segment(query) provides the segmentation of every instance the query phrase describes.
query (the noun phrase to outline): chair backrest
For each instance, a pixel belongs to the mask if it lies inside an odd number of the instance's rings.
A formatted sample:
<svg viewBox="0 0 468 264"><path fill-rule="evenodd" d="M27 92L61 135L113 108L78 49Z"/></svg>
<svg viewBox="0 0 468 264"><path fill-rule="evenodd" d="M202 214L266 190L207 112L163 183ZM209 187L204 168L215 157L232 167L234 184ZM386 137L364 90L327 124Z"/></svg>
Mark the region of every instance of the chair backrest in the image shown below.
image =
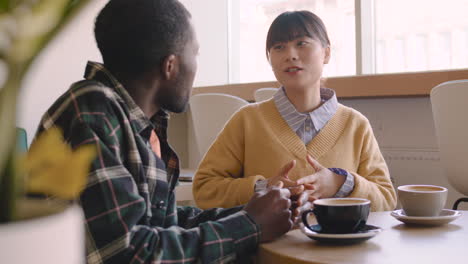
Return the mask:
<svg viewBox="0 0 468 264"><path fill-rule="evenodd" d="M430 96L436 133L438 139L441 161L446 173L449 182L456 190L465 195L468 195L468 108L468 80L459 80L442 83L435 87L431 91Z"/></svg>
<svg viewBox="0 0 468 264"><path fill-rule="evenodd" d="M16 127L17 135L17 147L18 151L22 153L27 152L28 148L27 139L27 134L25 129Z"/></svg>
<svg viewBox="0 0 468 264"><path fill-rule="evenodd" d="M191 115L189 127L193 128L192 142L189 142L189 168L196 168L208 149L224 126L234 113L242 107L249 104L246 100L232 95L217 93L206 93L193 95L190 100L190 108L189 115Z"/></svg>
<svg viewBox="0 0 468 264"><path fill-rule="evenodd" d="M255 91L254 96L255 101L258 102L267 100L273 97L273 96L278 90L278 88L260 88Z"/></svg>

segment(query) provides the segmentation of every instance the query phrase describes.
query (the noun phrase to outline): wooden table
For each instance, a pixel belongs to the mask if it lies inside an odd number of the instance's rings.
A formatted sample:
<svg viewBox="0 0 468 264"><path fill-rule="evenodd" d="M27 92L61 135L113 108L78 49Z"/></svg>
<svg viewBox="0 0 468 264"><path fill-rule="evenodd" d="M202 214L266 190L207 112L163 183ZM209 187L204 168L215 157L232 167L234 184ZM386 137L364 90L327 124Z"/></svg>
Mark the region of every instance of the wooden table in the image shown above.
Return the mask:
<svg viewBox="0 0 468 264"><path fill-rule="evenodd" d="M351 245L330 245L319 243L306 236L299 230L292 230L284 236L270 243L260 244L257 256L257 263L266 264L285 263L289 264L302 263L387 263L398 264L407 263L435 263L439 264L468 263L468 211L463 211L461 217L446 225L434 227L408 226L393 218L389 212L381 212L371 213L368 220L368 224L381 227L383 231L376 236L365 242Z"/></svg>

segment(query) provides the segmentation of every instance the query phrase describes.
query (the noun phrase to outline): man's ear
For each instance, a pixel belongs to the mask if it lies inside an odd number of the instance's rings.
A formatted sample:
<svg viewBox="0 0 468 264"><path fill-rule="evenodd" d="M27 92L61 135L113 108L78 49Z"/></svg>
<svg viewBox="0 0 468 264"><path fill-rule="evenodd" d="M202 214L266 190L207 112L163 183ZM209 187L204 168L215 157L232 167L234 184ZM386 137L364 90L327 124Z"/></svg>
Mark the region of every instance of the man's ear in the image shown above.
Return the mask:
<svg viewBox="0 0 468 264"><path fill-rule="evenodd" d="M326 46L328 47L325 47L325 53L324 64L328 64L330 59L331 53L331 51L330 46Z"/></svg>
<svg viewBox="0 0 468 264"><path fill-rule="evenodd" d="M176 77L178 73L179 69L179 62L178 57L173 54L172 54L168 56L163 60L163 61L161 69L163 78L167 80L170 80Z"/></svg>

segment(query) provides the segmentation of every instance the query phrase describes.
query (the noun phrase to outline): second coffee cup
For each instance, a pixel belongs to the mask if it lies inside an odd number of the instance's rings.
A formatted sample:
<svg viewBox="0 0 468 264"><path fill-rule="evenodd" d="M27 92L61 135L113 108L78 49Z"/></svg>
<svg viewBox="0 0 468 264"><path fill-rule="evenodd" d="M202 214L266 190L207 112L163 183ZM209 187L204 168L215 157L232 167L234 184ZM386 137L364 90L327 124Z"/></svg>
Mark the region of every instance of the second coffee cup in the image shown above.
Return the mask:
<svg viewBox="0 0 468 264"><path fill-rule="evenodd" d="M312 211L316 217L317 222L320 226L320 233L333 233L337 234L354 233L365 227L370 210L370 201L362 198L326 198L314 201L314 209L304 212L302 219L305 226L312 230L309 225L308 220L308 216Z"/></svg>
<svg viewBox="0 0 468 264"><path fill-rule="evenodd" d="M398 187L398 198L400 202L404 212L408 216L438 216L444 207L446 202L447 196L447 188L439 186L431 185L403 185Z"/></svg>

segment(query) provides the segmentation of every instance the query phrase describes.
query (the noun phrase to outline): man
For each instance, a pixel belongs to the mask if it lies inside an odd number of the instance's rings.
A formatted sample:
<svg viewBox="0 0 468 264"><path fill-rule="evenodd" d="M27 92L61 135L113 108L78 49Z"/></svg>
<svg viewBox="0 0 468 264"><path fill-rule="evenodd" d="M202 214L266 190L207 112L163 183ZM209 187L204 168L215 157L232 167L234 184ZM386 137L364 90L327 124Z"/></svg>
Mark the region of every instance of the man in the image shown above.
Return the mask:
<svg viewBox="0 0 468 264"><path fill-rule="evenodd" d="M66 140L74 147L84 144L97 144L98 157L92 164L87 185L80 198L86 219L86 246L88 263L189 263L201 261L202 263L244 261L243 256L252 255L259 243L272 240L290 230L300 211L306 207L306 196L302 195L292 204L289 190L276 187L255 195L247 205L229 209L213 209L205 211L190 207L179 207L175 205L174 189L178 181L179 169L178 158L167 142L166 131L168 118L167 111L178 113L184 111L190 96L197 66L196 59L198 44L189 13L182 4L175 0L111 0L98 15L95 24L95 36L105 64L89 62L85 72L85 80L73 84L70 89L57 100L42 119L38 134L54 126L62 128Z"/></svg>

